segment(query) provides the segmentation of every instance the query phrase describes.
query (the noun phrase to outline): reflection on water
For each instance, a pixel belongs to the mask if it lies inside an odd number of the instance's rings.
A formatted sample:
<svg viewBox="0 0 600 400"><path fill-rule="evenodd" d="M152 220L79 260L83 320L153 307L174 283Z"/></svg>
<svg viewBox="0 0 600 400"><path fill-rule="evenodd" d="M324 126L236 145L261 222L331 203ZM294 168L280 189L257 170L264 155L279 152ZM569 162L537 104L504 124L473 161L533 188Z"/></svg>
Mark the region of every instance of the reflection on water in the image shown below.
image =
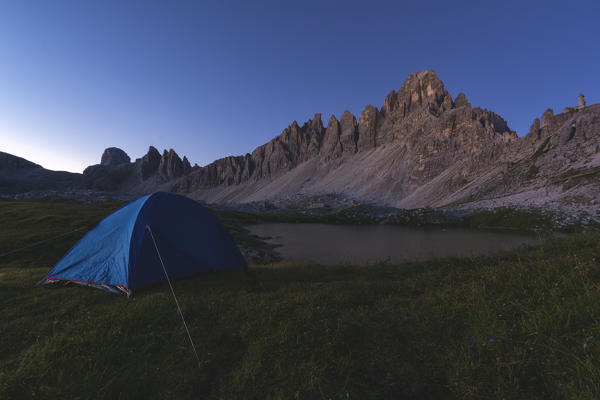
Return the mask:
<svg viewBox="0 0 600 400"><path fill-rule="evenodd" d="M247 226L252 233L264 237L271 237L267 242L282 245L276 249L285 260L311 261L323 264L356 263L364 264L385 261L397 262L409 260L420 260L446 256L482 254L516 247L522 244L535 244L539 242L538 237L530 234L459 228L414 228L384 225L342 225L269 223Z"/></svg>

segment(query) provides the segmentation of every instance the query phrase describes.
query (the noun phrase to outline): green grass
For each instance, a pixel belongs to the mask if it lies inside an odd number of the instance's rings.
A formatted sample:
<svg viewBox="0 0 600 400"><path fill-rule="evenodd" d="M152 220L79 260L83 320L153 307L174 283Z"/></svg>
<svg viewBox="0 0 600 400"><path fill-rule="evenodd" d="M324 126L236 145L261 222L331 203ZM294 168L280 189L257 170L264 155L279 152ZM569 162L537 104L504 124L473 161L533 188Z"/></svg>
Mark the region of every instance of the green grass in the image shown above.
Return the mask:
<svg viewBox="0 0 600 400"><path fill-rule="evenodd" d="M343 399L456 398L593 399L600 395L600 234L587 233L555 239L538 246L483 257L446 259L398 265L383 264L372 267L327 267L312 265L252 267L247 274L234 272L206 274L173 283L203 363L198 367L166 284L138 291L132 299L80 286L32 286L78 237L68 237L0 260L0 399L61 398ZM93 223L114 209L115 205L82 206L47 202L0 202L1 252L41 239L46 234ZM234 217L226 223L236 225Z"/></svg>
<svg viewBox="0 0 600 400"><path fill-rule="evenodd" d="M483 210L475 210L464 218L464 222L467 226L475 228L501 227L507 229L529 230L534 229L542 229L548 231L556 228L553 224L552 218L553 214L551 213L544 215L537 211L521 210L508 207L499 207L492 210L481 209Z"/></svg>
<svg viewBox="0 0 600 400"><path fill-rule="evenodd" d="M237 211L215 211L215 213L231 231L235 239L243 245L254 246L261 246L259 237L249 235L246 229L242 225L265 223L312 223L335 224L378 224L382 222L392 225L415 227L422 226L446 226L472 228L499 229L507 229L523 231L542 230L546 232L560 231L567 232L579 232L585 230L598 230L598 223L594 221L585 224L578 218L571 216L571 220L567 221L564 216L554 211L543 212L539 209L518 209L511 207L498 207L494 209L477 209L464 212L460 218L452 213L446 213L440 209L429 208L405 210L401 209L386 213L384 217L378 218L369 205L357 205L324 215L305 214L295 211L282 211L265 214L255 214Z"/></svg>

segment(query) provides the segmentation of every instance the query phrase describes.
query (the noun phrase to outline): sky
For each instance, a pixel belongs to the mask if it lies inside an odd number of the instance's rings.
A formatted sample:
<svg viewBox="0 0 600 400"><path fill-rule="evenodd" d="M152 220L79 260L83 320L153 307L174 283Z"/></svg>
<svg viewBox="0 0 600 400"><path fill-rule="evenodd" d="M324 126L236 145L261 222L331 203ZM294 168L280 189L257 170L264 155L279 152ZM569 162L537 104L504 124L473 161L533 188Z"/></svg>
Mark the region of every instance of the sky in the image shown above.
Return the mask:
<svg viewBox="0 0 600 400"><path fill-rule="evenodd" d="M202 166L224 156L245 154L277 135L294 120L301 124L320 112L325 125L332 113L338 117L348 108L357 117L368 103L380 107L389 91L398 89L410 73L433 68L452 96L464 91L471 104L499 113L520 136L526 134L534 118L550 107L558 114L564 107L575 105L581 91L589 104L600 102L600 1L389 1L264 1L102 0L53 1L5 0L0 1L0 150L23 157L50 169L82 172L86 166L99 163L102 152L107 147L121 147L134 160L144 155L151 144L160 150L171 148Z"/></svg>

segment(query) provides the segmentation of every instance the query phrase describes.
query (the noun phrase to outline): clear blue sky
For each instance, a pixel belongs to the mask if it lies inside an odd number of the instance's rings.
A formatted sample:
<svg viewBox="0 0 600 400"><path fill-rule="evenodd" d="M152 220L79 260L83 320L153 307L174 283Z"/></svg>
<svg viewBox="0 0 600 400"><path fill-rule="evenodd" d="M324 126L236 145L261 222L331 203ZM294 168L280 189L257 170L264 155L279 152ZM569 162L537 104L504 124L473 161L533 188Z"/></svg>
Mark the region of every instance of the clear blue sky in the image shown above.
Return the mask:
<svg viewBox="0 0 600 400"><path fill-rule="evenodd" d="M202 166L222 156L244 154L277 135L294 120L302 123L320 111L325 123L332 113L339 117L345 108L357 115L369 103L380 107L388 91L399 88L409 73L434 68L453 96L464 91L473 106L481 106L499 113L519 135L525 134L533 119L550 106L557 112L574 103L579 92L586 94L588 104L600 102L600 1L426 1L363 2L255 1L57 1L5 0L0 2L0 150L24 157L48 168L81 172L85 166L98 163L104 147L119 146L134 159L144 155L148 146L173 149Z"/></svg>

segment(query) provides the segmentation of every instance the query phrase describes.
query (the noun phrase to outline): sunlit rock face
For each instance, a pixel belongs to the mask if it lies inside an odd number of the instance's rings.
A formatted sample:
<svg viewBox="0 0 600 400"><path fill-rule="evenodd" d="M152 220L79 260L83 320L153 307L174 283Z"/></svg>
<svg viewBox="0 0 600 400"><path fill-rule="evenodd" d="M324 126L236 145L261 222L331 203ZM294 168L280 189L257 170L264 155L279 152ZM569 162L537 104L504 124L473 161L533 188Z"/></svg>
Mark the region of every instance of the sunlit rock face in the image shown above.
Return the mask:
<svg viewBox="0 0 600 400"><path fill-rule="evenodd" d="M403 181L410 182L430 179L458 159L479 153L487 146L490 150L486 157L491 158L500 153L491 150L491 146L505 143L516 138L502 118L489 111L471 107L464 94L460 94L454 102L433 70L428 70L410 75L398 91L392 91L385 99L381 109L368 104L358 119L346 109L338 120L333 114L324 129L320 113L300 127L295 121L277 137L245 156L224 158L196 171L177 182L173 189L185 193L221 185L227 186L273 178L294 168L312 158L318 158L325 169L328 162L343 164L348 158L365 151L372 150L387 144L393 144L405 150L396 154L405 164Z"/></svg>
<svg viewBox="0 0 600 400"><path fill-rule="evenodd" d="M528 134L520 139L502 117L491 111L472 106L463 92L453 99L433 70L410 74L399 89L388 94L380 108L367 105L358 119L347 110L338 118L332 115L324 129L320 113L301 126L295 121L278 136L245 156L225 157L177 179L171 189L210 202L241 202L288 199L333 193L361 200L406 207L461 205L490 206L509 204L540 204L546 201L563 203L570 196L552 175L570 168L595 168L600 165L599 146L598 106L577 106L557 115L550 109L534 120ZM591 202L596 192L585 181L576 195L585 202Z"/></svg>

